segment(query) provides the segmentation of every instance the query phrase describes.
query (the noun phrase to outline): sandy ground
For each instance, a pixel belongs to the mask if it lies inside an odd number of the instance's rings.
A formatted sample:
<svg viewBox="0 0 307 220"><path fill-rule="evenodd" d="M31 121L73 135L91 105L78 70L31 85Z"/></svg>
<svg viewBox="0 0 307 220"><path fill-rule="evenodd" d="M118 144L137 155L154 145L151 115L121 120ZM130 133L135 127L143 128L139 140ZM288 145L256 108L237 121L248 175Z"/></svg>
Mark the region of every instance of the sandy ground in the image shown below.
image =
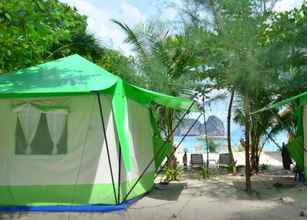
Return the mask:
<svg viewBox="0 0 307 220"><path fill-rule="evenodd" d="M251 195L247 195L244 190L244 177L241 175L234 176L226 174L212 174L209 180L201 180L198 172L189 172L184 174L179 181L164 185L157 184L151 192L132 206L126 211L107 213L31 213L1 214L0 219L42 220L53 219L66 220L70 219L83 220L89 219L94 220L103 219L114 220L125 219L129 220L140 219L158 220L171 219L182 219L186 220L193 219L197 220L212 219L270 219L274 220L303 219L307 219L307 217L299 216L306 212L307 216L307 187L293 181L293 174L274 168L274 170L268 171L253 177L253 187L254 191Z"/></svg>

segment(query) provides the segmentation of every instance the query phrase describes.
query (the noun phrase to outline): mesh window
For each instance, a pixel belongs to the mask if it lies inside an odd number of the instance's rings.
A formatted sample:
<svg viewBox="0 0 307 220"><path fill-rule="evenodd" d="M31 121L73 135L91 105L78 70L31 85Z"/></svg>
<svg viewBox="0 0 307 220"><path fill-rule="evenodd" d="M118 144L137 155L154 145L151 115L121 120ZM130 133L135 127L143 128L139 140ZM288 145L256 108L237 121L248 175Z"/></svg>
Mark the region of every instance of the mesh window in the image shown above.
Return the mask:
<svg viewBox="0 0 307 220"><path fill-rule="evenodd" d="M31 144L31 154L29 155L52 155L53 144L50 135L47 122L46 114L42 112L41 116L37 130L34 138ZM20 155L26 155L26 140L19 120L17 117L16 132L16 137L15 154ZM65 127L60 139L58 145L57 144L58 151L57 155L64 154L68 153L67 152L67 115L65 118Z"/></svg>
<svg viewBox="0 0 307 220"><path fill-rule="evenodd" d="M16 131L15 136L15 154L25 154L26 150L26 140L21 126L19 118L17 117Z"/></svg>

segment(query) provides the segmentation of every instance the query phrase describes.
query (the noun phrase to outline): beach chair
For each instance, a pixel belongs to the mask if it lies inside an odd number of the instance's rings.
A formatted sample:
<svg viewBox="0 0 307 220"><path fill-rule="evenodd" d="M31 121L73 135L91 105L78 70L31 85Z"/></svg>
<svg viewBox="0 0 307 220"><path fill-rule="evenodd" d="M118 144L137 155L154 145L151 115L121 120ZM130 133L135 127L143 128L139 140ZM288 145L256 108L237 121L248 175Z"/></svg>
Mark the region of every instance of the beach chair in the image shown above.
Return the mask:
<svg viewBox="0 0 307 220"><path fill-rule="evenodd" d="M217 164L218 168L228 168L230 164L229 155L228 153L221 153L220 152L219 157Z"/></svg>
<svg viewBox="0 0 307 220"><path fill-rule="evenodd" d="M204 162L203 155L201 154L191 154L191 158L190 162L192 170L194 168L200 168L204 166Z"/></svg>

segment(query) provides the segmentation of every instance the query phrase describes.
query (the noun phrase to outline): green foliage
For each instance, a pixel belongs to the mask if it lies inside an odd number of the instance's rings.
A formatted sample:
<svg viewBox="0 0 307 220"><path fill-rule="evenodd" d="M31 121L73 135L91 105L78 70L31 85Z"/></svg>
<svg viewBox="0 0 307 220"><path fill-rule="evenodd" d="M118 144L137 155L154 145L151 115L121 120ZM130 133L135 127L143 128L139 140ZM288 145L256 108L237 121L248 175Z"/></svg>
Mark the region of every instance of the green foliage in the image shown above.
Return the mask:
<svg viewBox="0 0 307 220"><path fill-rule="evenodd" d="M136 74L136 71L133 64L133 58L131 57L129 58L125 56L118 52L118 51L105 48L104 50L104 54L100 57L100 59L96 61L98 65L99 65L111 72L119 76L123 79L131 83L143 85L142 81L143 81L142 77L140 75Z"/></svg>
<svg viewBox="0 0 307 220"><path fill-rule="evenodd" d="M179 180L177 179L183 174L183 170L181 168L177 167L178 168L167 168L165 172L166 181L168 182L173 181Z"/></svg>
<svg viewBox="0 0 307 220"><path fill-rule="evenodd" d="M260 166L260 170L263 171L269 170L269 165L265 164L261 164Z"/></svg>
<svg viewBox="0 0 307 220"><path fill-rule="evenodd" d="M210 152L214 153L217 152L218 144L212 139L208 139L208 143L209 151Z"/></svg>
<svg viewBox="0 0 307 220"><path fill-rule="evenodd" d="M235 151L239 152L243 152L245 149L243 148L245 147L240 144L238 144L238 145L234 147Z"/></svg>
<svg viewBox="0 0 307 220"><path fill-rule="evenodd" d="M269 14L268 21L263 25L259 35L261 39L261 43L266 47L270 49L272 56L271 62L275 69L275 78L278 79L272 83L276 90L275 92L279 99L283 99L307 91L307 64L306 66L307 60L306 45L307 41L305 37L307 33L306 27L307 21L307 3L305 0L301 7L292 10L279 13L273 12Z"/></svg>
<svg viewBox="0 0 307 220"><path fill-rule="evenodd" d="M237 167L234 163L234 165L228 165L227 168L227 172L229 173L233 173L234 175L237 171Z"/></svg>
<svg viewBox="0 0 307 220"><path fill-rule="evenodd" d="M198 67L200 61L196 41L193 41L193 37L190 32L186 32L176 35L171 35L164 24L156 22L157 23L151 23L137 27L133 30L125 24L115 20L113 20L125 33L127 37L125 41L131 45L135 54L134 63L138 72L137 74L141 80L136 83L149 89L165 93L170 95L179 96L186 92L186 90L195 88L197 84L197 80L195 77L199 72ZM165 137L171 136L177 112L173 109L166 108L159 106L155 106L155 109L158 113L159 128L163 131ZM169 138L171 144L173 143L172 138Z"/></svg>
<svg viewBox="0 0 307 220"><path fill-rule="evenodd" d="M52 52L50 50L54 44L58 44L60 41L69 39L76 33L85 31L86 27L86 17L79 15L76 10L71 8L65 4L60 3L56 0L35 0L31 1L27 0L8 0L0 2L0 46L0 73L2 73L43 62Z"/></svg>
<svg viewBox="0 0 307 220"><path fill-rule="evenodd" d="M130 59L113 50L102 47L93 35L86 32L87 25L85 16L81 16L76 9L69 6L56 0L8 0L0 2L0 73L8 72L13 70L30 66L63 57L71 55L76 53L100 65L111 72L119 75L130 82L134 82L138 80L138 76L136 75Z"/></svg>
<svg viewBox="0 0 307 220"><path fill-rule="evenodd" d="M142 78L143 87L144 86L150 89L166 93L172 95L179 95L183 93L185 89L191 88L191 86L195 86L195 78L191 77L199 71L195 68L199 63L198 56L196 56L197 46L192 40L191 36L189 32L177 35L170 35L165 25L161 23L151 23L137 27L133 30L125 24L115 20L113 20L125 33L127 35L126 42L131 45L135 54L135 64L139 74Z"/></svg>
<svg viewBox="0 0 307 220"><path fill-rule="evenodd" d="M201 167L199 173L199 174L202 179L206 179L209 178L209 170L207 168L203 167Z"/></svg>
<svg viewBox="0 0 307 220"><path fill-rule="evenodd" d="M235 118L239 123L245 127L245 136L247 156L247 160L251 159L252 168L256 169L260 152L259 144L262 137L266 135L266 131L271 128L273 119L276 113L268 111L251 116L251 113L274 101L276 89L275 82L278 82L278 78L276 68L273 64L274 51L267 47L263 46L261 37L259 35L271 9L267 7L269 1L261 0L242 0L240 1L234 0L201 1L195 0L195 4L202 7L194 7L203 10L211 12L213 19L203 18L200 16L196 20L193 12L191 26L198 30L203 35L200 39L205 47L202 49L207 51L206 58L204 62L207 67L207 74L211 80L216 83L216 87L235 91ZM246 182L250 181L248 174ZM250 148L252 152L248 152Z"/></svg>
<svg viewBox="0 0 307 220"><path fill-rule="evenodd" d="M65 39L58 42L52 45L51 50L50 48L51 53L48 57L54 59L64 57L76 53L94 62L97 62L101 57L105 55L106 51L106 49L100 46L99 42L96 39L93 35L83 31L76 33L70 38Z"/></svg>

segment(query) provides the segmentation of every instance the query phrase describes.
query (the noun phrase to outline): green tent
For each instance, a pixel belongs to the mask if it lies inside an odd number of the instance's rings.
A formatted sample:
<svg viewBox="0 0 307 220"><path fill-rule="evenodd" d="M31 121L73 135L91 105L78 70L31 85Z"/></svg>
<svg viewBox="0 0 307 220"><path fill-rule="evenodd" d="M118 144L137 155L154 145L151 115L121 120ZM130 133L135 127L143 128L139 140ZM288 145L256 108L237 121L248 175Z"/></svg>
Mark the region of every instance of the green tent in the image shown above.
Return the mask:
<svg viewBox="0 0 307 220"><path fill-rule="evenodd" d="M170 146L166 146L161 150L159 144L161 140L150 106L154 103L181 110L187 109L191 105L192 101L147 90L130 84L100 67L77 55L67 57L0 76L0 114L2 125L0 129L0 205L5 206L28 205L26 206L116 204L121 203L156 152L162 152L138 183L127 199L132 199L146 192L152 187L154 174L169 151Z"/></svg>
<svg viewBox="0 0 307 220"><path fill-rule="evenodd" d="M307 122L307 92L305 92L300 94L281 101L276 103L273 103L253 113L255 114L275 108L280 108L292 102L296 102L297 106L295 110L294 109L297 122L296 136L288 143L288 147L289 153L291 157L296 163L296 164L300 169L304 170L305 178L307 180L307 137Z"/></svg>

